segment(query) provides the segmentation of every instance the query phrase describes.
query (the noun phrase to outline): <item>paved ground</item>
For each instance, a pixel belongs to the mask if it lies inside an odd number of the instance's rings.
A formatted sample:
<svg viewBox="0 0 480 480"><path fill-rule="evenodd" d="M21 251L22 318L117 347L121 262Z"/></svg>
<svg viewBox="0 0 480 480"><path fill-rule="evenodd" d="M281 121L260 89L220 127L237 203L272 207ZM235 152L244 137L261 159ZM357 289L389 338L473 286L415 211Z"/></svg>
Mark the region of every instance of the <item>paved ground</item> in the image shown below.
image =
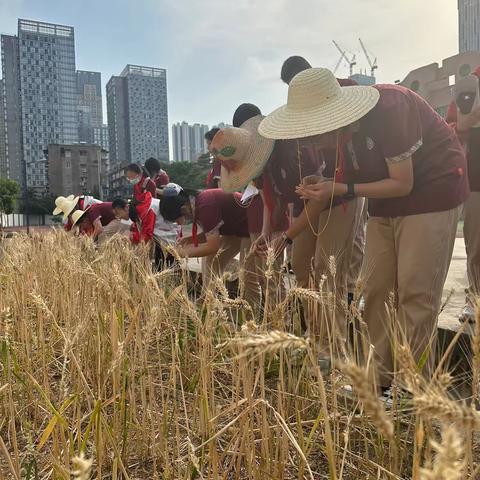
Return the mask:
<svg viewBox="0 0 480 480"><path fill-rule="evenodd" d="M454 249L452 260L445 287L444 296L444 300L448 297L450 290L454 292L452 295L439 319L439 323L441 327L455 330L459 327L458 317L464 305L465 296L464 291L467 286L466 267L466 256L464 238L457 238Z"/></svg>

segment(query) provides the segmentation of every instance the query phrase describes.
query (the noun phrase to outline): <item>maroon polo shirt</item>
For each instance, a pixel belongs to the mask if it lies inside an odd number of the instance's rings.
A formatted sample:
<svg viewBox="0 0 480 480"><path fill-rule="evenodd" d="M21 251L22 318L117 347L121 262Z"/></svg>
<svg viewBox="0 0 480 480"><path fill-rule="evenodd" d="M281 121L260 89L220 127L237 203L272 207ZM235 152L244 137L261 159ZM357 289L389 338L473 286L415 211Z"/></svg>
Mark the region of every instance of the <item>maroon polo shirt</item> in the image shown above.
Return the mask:
<svg viewBox="0 0 480 480"><path fill-rule="evenodd" d="M206 185L208 189L213 189L218 187L218 181L220 180L221 176L221 162L216 158L214 158L212 163L212 167L207 177L206 181Z"/></svg>
<svg viewBox="0 0 480 480"><path fill-rule="evenodd" d="M195 203L194 222L201 227L204 233L208 233L218 229L221 235L226 235L242 237L249 237L246 207L241 205L241 193L229 194L220 189L210 189L200 192L195 198Z"/></svg>
<svg viewBox="0 0 480 480"><path fill-rule="evenodd" d="M249 200L247 211L248 229L250 234L262 233L264 204L261 195L256 195L251 201ZM288 212L285 207L282 211L276 212L272 216L272 232L283 232L287 230L289 226Z"/></svg>
<svg viewBox="0 0 480 480"><path fill-rule="evenodd" d="M105 202L93 205L86 211L85 216L89 219L92 224L95 220L100 219L102 226L105 226L115 219L115 216L112 209L112 202Z"/></svg>
<svg viewBox="0 0 480 480"><path fill-rule="evenodd" d="M155 184L157 188L160 188L168 184L170 180L168 174L162 169L159 173L152 178L152 180Z"/></svg>
<svg viewBox="0 0 480 480"><path fill-rule="evenodd" d="M463 203L469 194L466 158L456 134L426 101L409 89L395 85L375 85L380 93L379 103L359 121L359 130L353 134L351 152L346 151L345 179L355 183L368 183L388 178L388 164L402 161L411 156L413 163L414 186L411 193L404 197L381 199L369 199L369 212L371 216L388 217L404 216L449 210Z"/></svg>

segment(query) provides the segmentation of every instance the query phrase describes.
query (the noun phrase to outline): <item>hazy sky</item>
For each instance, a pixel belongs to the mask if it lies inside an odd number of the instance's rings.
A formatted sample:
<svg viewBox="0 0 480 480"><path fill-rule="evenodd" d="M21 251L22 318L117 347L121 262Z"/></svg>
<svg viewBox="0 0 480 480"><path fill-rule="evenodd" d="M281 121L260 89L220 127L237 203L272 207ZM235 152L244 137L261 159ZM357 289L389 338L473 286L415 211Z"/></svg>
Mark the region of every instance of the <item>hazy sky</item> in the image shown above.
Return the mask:
<svg viewBox="0 0 480 480"><path fill-rule="evenodd" d="M95 0L0 0L0 32L15 34L19 17L75 26L77 69L101 71L103 88L111 75L119 74L127 63L164 67L167 71L170 124L183 120L211 125L221 121L230 122L234 109L242 102L256 103L266 114L286 101L287 88L279 80L281 62L292 54L304 55L314 66L334 67L340 56L331 42L333 38L349 52L356 53L359 60L358 68L369 68L356 39L360 36L374 56L378 57L378 82L390 82L404 78L411 69L428 63L437 62L457 52L457 0L402 0L395 2L384 0ZM343 64L337 72L337 76L348 76L348 67Z"/></svg>

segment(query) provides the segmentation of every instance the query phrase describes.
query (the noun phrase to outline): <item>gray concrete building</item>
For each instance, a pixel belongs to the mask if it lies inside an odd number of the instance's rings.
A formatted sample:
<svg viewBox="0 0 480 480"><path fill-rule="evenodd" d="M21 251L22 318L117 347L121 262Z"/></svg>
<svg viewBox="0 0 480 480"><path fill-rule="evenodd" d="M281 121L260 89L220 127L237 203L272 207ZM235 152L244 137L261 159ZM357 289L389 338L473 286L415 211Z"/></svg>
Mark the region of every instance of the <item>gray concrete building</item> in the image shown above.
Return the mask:
<svg viewBox="0 0 480 480"><path fill-rule="evenodd" d="M20 79L19 42L17 36L5 35L1 35L0 39L2 72L3 108L3 138L2 142L3 146L4 156L2 162L9 178L18 182L23 188L24 182L24 169L22 135L22 114L20 88Z"/></svg>
<svg viewBox="0 0 480 480"><path fill-rule="evenodd" d="M75 144L70 145L62 144L53 144L48 146L48 170L49 190L51 195L58 196L60 195L67 196L71 194L77 195L86 194L90 194L100 199L106 199L108 195L108 179L107 175L108 161L107 152L97 145Z"/></svg>
<svg viewBox="0 0 480 480"><path fill-rule="evenodd" d="M169 160L168 118L166 69L133 65L127 65L120 75L112 77L107 84L107 110L108 120L110 161L113 169L125 162L130 163L134 162L142 163L148 158L152 156L161 160Z"/></svg>
<svg viewBox="0 0 480 480"><path fill-rule="evenodd" d="M193 162L197 160L199 156L206 152L207 148L204 136L210 128L206 125L196 123L190 126L187 122L183 122L172 125L172 132L173 154L174 161L182 161Z"/></svg>
<svg viewBox="0 0 480 480"><path fill-rule="evenodd" d="M480 0L458 0L458 11L459 33L459 53L480 51Z"/></svg>
<svg viewBox="0 0 480 480"><path fill-rule="evenodd" d="M7 100L6 104L7 160L10 178L23 180L22 169L26 167L27 186L42 195L48 190L47 163L44 153L49 144L56 143L72 144L78 142L77 97L75 58L74 31L73 27L28 20L18 19L18 36L2 36L2 70L5 83L4 92Z"/></svg>
<svg viewBox="0 0 480 480"><path fill-rule="evenodd" d="M129 164L126 162L119 165L114 165L110 168L108 177L109 181L109 198L112 200L116 198L132 198L133 194L133 188L131 184L127 181L126 174L126 168Z"/></svg>
<svg viewBox="0 0 480 480"><path fill-rule="evenodd" d="M413 70L409 73L401 83L405 87L409 88L417 93L430 103L435 110L443 116L447 113L448 106L453 99L452 89L456 82L466 76L471 74L476 67L480 64L480 52L466 52L448 58L443 60L442 64L432 63Z"/></svg>

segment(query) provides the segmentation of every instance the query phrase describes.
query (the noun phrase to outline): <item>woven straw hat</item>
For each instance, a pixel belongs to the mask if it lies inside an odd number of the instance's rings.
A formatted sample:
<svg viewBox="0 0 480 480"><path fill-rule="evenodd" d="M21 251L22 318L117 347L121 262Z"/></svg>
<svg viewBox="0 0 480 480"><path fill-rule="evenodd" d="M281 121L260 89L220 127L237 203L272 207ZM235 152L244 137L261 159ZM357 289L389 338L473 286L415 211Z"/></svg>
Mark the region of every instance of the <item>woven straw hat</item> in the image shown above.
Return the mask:
<svg viewBox="0 0 480 480"><path fill-rule="evenodd" d="M74 225L78 224L77 223L83 216L87 211L88 209L86 210L76 210L72 215L72 224Z"/></svg>
<svg viewBox="0 0 480 480"><path fill-rule="evenodd" d="M211 144L211 151L221 163L221 174L220 185L223 190L228 193L232 193L245 187L251 180L259 175L270 157L274 147L274 141L263 137L258 133L258 126L264 117L260 114L244 122L239 128L229 127L221 129L215 136Z"/></svg>
<svg viewBox="0 0 480 480"><path fill-rule="evenodd" d="M53 215L58 215L63 212L65 220L69 216L76 206L80 197L71 195L67 197L59 196L55 201L56 208L52 211Z"/></svg>
<svg viewBox="0 0 480 480"><path fill-rule="evenodd" d="M332 72L323 68L311 68L296 75L289 85L287 104L275 110L263 120L259 127L259 133L266 138L277 139L293 139L328 133L353 123L363 117L377 104L379 97L379 91L373 87L361 86L355 86L341 87Z"/></svg>

